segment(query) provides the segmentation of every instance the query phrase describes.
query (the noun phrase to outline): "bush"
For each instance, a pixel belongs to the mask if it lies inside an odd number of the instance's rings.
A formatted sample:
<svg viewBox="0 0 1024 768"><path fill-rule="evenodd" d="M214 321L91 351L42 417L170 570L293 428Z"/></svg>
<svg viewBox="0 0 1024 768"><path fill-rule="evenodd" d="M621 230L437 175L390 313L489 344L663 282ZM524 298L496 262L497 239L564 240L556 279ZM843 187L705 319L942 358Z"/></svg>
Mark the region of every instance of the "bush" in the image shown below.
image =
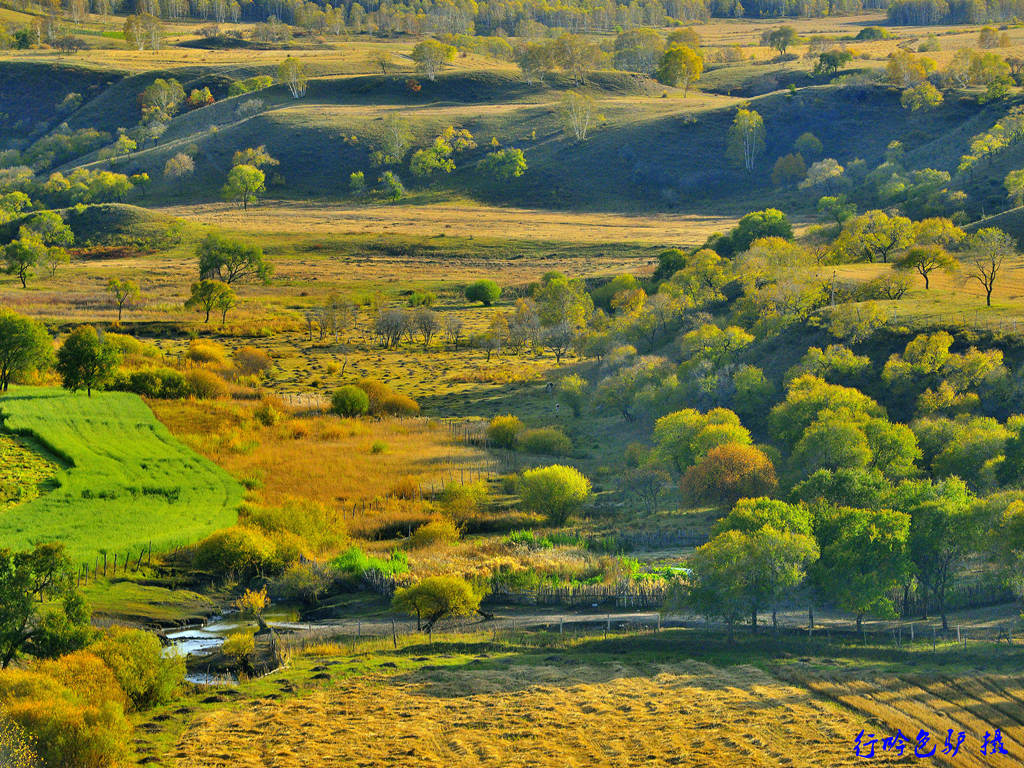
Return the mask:
<svg viewBox="0 0 1024 768"><path fill-rule="evenodd" d="M286 570L273 584L273 591L276 598L289 602L301 602L309 604L316 604L321 594L326 591L330 583L330 579L316 563L296 563Z"/></svg>
<svg viewBox="0 0 1024 768"><path fill-rule="evenodd" d="M388 415L405 416L414 416L419 414L420 408L417 402L412 398L402 394L395 393L383 399L380 405L380 412Z"/></svg>
<svg viewBox="0 0 1024 768"><path fill-rule="evenodd" d="M519 437L519 447L528 453L546 455L561 456L569 454L572 450L572 443L570 439L561 429L554 427L544 427L524 431Z"/></svg>
<svg viewBox="0 0 1024 768"><path fill-rule="evenodd" d="M212 371L200 368L188 371L185 375L185 379L192 394L199 399L216 399L224 397L228 394L228 385L222 378Z"/></svg>
<svg viewBox="0 0 1024 768"><path fill-rule="evenodd" d="M440 495L440 501L448 516L456 520L467 520L478 514L489 503L489 496L486 484L483 480L464 485L450 483L445 486Z"/></svg>
<svg viewBox="0 0 1024 768"><path fill-rule="evenodd" d="M436 301L436 296L434 293L425 291L416 291L409 296L408 303L409 307L429 307L434 305Z"/></svg>
<svg viewBox="0 0 1024 768"><path fill-rule="evenodd" d="M224 365L227 360L228 352L226 348L215 342L201 339L197 339L190 342L186 355L187 359L197 363L206 364Z"/></svg>
<svg viewBox="0 0 1024 768"><path fill-rule="evenodd" d="M142 710L171 700L177 688L184 681L185 669L185 659L179 654L165 656L158 638L151 633L140 630L112 626L90 647L90 651L103 660L112 671L118 683L127 696L133 709Z"/></svg>
<svg viewBox="0 0 1024 768"><path fill-rule="evenodd" d="M552 525L563 525L569 516L580 509L591 493L591 485L589 479L573 467L561 465L553 465L547 467L531 469L524 472L520 481L520 493L524 507L530 511L545 516Z"/></svg>
<svg viewBox="0 0 1024 768"><path fill-rule="evenodd" d="M490 442L501 448L511 449L515 447L519 435L524 428L523 422L517 417L510 415L497 416L492 419L487 430L487 437Z"/></svg>
<svg viewBox="0 0 1024 768"><path fill-rule="evenodd" d="M370 400L366 391L354 385L344 385L334 392L331 399L332 411L343 417L352 417L365 414L369 411Z"/></svg>
<svg viewBox="0 0 1024 768"><path fill-rule="evenodd" d="M415 549L440 544L451 544L457 542L460 537L460 531L453 521L445 518L436 518L418 527L407 540L407 547Z"/></svg>
<svg viewBox="0 0 1024 768"><path fill-rule="evenodd" d="M501 296L501 289L496 282L492 280L485 279L474 282L465 288L465 295L468 300L474 302L480 302L485 306L491 306Z"/></svg>
<svg viewBox="0 0 1024 768"><path fill-rule="evenodd" d="M371 446L371 454L382 454L387 452L388 446L386 442L382 441L374 441Z"/></svg>
<svg viewBox="0 0 1024 768"><path fill-rule="evenodd" d="M397 393L384 383L370 379L363 379L358 381L356 386L363 390L369 398L369 413L376 416L385 414L394 415L415 415L419 413L419 407L415 400L402 394Z"/></svg>
<svg viewBox="0 0 1024 768"><path fill-rule="evenodd" d="M251 529L235 526L212 534L197 544L194 550L193 559L196 568L220 577L232 574L245 578L263 572L274 567L276 550L273 543L264 535Z"/></svg>
<svg viewBox="0 0 1024 768"><path fill-rule="evenodd" d="M734 443L715 446L696 464L686 471L681 484L683 492L695 503L716 503L731 505L741 498L757 497L769 494L777 488L777 479L771 460L760 450L752 446Z"/></svg>
<svg viewBox="0 0 1024 768"><path fill-rule="evenodd" d="M234 357L235 367L244 375L252 375L263 374L269 371L272 366L272 361L270 355L266 352L255 347L249 346L244 346L235 352Z"/></svg>
<svg viewBox="0 0 1024 768"><path fill-rule="evenodd" d="M111 389L134 393L147 397L165 399L179 399L190 396L193 392L185 376L177 370L162 368L157 369L136 371L119 375L111 385Z"/></svg>
<svg viewBox="0 0 1024 768"><path fill-rule="evenodd" d="M410 500L417 499L421 495L420 486L418 479L409 475L400 478L391 491L391 495L401 499Z"/></svg>
<svg viewBox="0 0 1024 768"><path fill-rule="evenodd" d="M250 659L255 650L255 639L253 633L245 630L241 630L236 632L233 632L225 639L220 651L225 655L235 660L238 665L244 668L248 668Z"/></svg>
<svg viewBox="0 0 1024 768"><path fill-rule="evenodd" d="M273 426L280 422L283 416L282 412L276 408L271 400L264 398L254 410L253 414L255 419L264 426Z"/></svg>

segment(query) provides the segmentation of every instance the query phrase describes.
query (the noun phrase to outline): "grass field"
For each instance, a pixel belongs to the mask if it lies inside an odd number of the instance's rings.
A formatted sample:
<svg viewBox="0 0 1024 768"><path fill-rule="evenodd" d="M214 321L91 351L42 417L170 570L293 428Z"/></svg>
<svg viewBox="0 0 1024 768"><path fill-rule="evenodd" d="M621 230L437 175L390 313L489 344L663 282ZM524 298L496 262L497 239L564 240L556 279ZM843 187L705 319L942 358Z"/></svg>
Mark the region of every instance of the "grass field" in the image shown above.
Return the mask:
<svg viewBox="0 0 1024 768"><path fill-rule="evenodd" d="M58 465L44 454L41 449L23 436L0 433L0 509L29 501L47 490L53 477L59 469Z"/></svg>
<svg viewBox="0 0 1024 768"><path fill-rule="evenodd" d="M5 430L33 437L68 465L55 476L56 488L34 501L6 510L0 517L0 545L17 549L37 540L62 540L73 559L90 562L103 550L113 553L138 552L152 543L154 551L192 540L233 523L242 487L209 461L191 452L171 436L136 395L118 393L70 394L57 389L15 388L0 400L0 409Z"/></svg>

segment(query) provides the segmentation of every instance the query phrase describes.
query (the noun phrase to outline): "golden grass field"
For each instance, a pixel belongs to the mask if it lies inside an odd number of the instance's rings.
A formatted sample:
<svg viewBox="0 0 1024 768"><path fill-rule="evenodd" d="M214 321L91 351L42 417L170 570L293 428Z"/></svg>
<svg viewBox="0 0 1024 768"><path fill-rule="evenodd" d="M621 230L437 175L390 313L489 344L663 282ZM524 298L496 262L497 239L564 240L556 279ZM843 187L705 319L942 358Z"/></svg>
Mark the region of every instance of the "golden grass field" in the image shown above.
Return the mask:
<svg viewBox="0 0 1024 768"><path fill-rule="evenodd" d="M862 762L853 755L853 739L862 728L872 728L865 716L839 708L825 698L779 680L753 666L718 667L687 660L644 670L625 664L562 666L558 664L469 668L447 667L396 675L375 675L344 681L289 700L264 699L241 708L215 711L198 718L182 737L173 754L176 768L292 768L329 765L377 766L388 765L560 768L675 766L702 768L791 766L797 768L854 766ZM881 757L873 762L890 766L897 761Z"/></svg>

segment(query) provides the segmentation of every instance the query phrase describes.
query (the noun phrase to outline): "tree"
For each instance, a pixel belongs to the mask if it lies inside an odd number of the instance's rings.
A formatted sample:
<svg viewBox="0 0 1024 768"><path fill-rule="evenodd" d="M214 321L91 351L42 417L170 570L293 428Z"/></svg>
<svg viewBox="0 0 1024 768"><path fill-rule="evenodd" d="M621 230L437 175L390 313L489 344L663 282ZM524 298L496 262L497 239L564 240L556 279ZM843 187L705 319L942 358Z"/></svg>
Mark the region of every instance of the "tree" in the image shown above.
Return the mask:
<svg viewBox="0 0 1024 768"><path fill-rule="evenodd" d="M824 196L820 198L816 206L818 213L824 217L826 216L834 220L836 224L842 225L848 220L856 215L857 208L855 203L849 202L845 194L833 196Z"/></svg>
<svg viewBox="0 0 1024 768"><path fill-rule="evenodd" d="M434 81L438 72L444 64L453 62L457 51L455 47L432 39L427 39L416 44L412 50L411 57L415 64L418 71L427 76L429 80Z"/></svg>
<svg viewBox="0 0 1024 768"><path fill-rule="evenodd" d="M163 44L163 30L159 19L152 15L145 13L136 15L129 15L124 22L122 29L125 39L129 46L139 51L147 49L158 50Z"/></svg>
<svg viewBox="0 0 1024 768"><path fill-rule="evenodd" d="M807 169L806 176L799 186L804 189L824 188L826 195L831 195L833 191L833 186L842 179L845 171L844 167L832 158L825 158L814 163Z"/></svg>
<svg viewBox="0 0 1024 768"><path fill-rule="evenodd" d="M1024 205L1024 169L1018 170L1010 171L1005 178L1004 185L1008 192L1008 196L1016 206Z"/></svg>
<svg viewBox="0 0 1024 768"><path fill-rule="evenodd" d="M796 139L793 146L796 151L804 158L813 159L821 156L824 148L822 142L812 132L805 132Z"/></svg>
<svg viewBox="0 0 1024 768"><path fill-rule="evenodd" d="M92 635L89 625L89 611L75 584L74 567L60 543L40 543L30 551L12 552L6 549L0 550L0 662L5 669L23 652L38 656L54 656L80 649L87 645Z"/></svg>
<svg viewBox="0 0 1024 768"><path fill-rule="evenodd" d="M562 34L551 43L555 60L561 68L568 72L576 84L583 84L586 72L596 66L602 57L602 52L598 46L582 36L570 34Z"/></svg>
<svg viewBox="0 0 1024 768"><path fill-rule="evenodd" d="M178 179L192 174L196 168L192 157L187 154L179 152L167 160L164 167L163 173L165 177Z"/></svg>
<svg viewBox="0 0 1024 768"><path fill-rule="evenodd" d="M122 319L123 308L135 302L140 296L140 290L137 283L129 279L110 278L108 282L107 289L111 295L118 312L118 324Z"/></svg>
<svg viewBox="0 0 1024 768"><path fill-rule="evenodd" d="M943 630L948 629L946 610L946 594L951 579L956 576L958 567L981 543L982 522L974 511L975 498L960 479L954 478L935 485L926 482L909 484L900 488L898 505L901 511L910 515L910 530L908 540L908 554L914 566L915 573L926 593L930 594L941 617Z"/></svg>
<svg viewBox="0 0 1024 768"><path fill-rule="evenodd" d="M571 280L556 272L550 272L543 277L539 286L535 288L533 297L537 304L539 317L542 325L550 327L565 323L574 328L583 327L593 310L593 302L583 281L577 279Z"/></svg>
<svg viewBox="0 0 1024 768"><path fill-rule="evenodd" d="M596 103L592 97L571 90L563 97L560 110L564 128L566 132L578 141L585 141L595 123L599 118L596 109Z"/></svg>
<svg viewBox="0 0 1024 768"><path fill-rule="evenodd" d="M168 122L178 110L185 97L184 89L176 79L168 79L158 78L140 94L140 103L144 121L149 122Z"/></svg>
<svg viewBox="0 0 1024 768"><path fill-rule="evenodd" d="M465 295L468 301L475 302L480 302L485 306L491 306L500 297L501 289L494 280L484 279L473 282L465 288Z"/></svg>
<svg viewBox="0 0 1024 768"><path fill-rule="evenodd" d="M797 30L791 26L785 25L775 29L763 32L761 42L777 50L780 55L785 54L787 48L795 43L797 39Z"/></svg>
<svg viewBox="0 0 1024 768"><path fill-rule="evenodd" d="M117 352L105 339L101 339L93 326L85 325L77 328L67 337L57 353L56 371L61 376L63 387L73 392L85 388L89 397L93 388L102 388L109 380L118 361Z"/></svg>
<svg viewBox="0 0 1024 768"><path fill-rule="evenodd" d="M43 367L48 364L52 355L52 340L41 324L27 317L22 316L4 308L0 308L0 391L6 392L12 379Z"/></svg>
<svg viewBox="0 0 1024 768"><path fill-rule="evenodd" d="M46 246L53 246L68 247L74 243L74 235L72 230L64 221L60 214L55 211L46 210L36 213L27 221L24 227L27 231L38 236Z"/></svg>
<svg viewBox="0 0 1024 768"><path fill-rule="evenodd" d="M234 296L233 290L226 284L218 280L210 279L203 279L196 283L192 284L190 296L186 301L184 306L188 309L197 309L205 312L204 322L208 323L211 311L220 307L226 296Z"/></svg>
<svg viewBox="0 0 1024 768"><path fill-rule="evenodd" d="M967 279L977 281L986 292L986 305L990 307L993 289L1008 259L1016 253L1016 245L1012 237L997 228L983 228L972 234L968 240L968 248L962 261Z"/></svg>
<svg viewBox="0 0 1024 768"><path fill-rule="evenodd" d="M778 158L772 170L771 179L774 186L784 186L800 182L807 177L807 166L800 154L788 154Z"/></svg>
<svg viewBox="0 0 1024 768"><path fill-rule="evenodd" d="M761 451L753 446L736 443L727 443L712 447L701 460L686 471L681 484L684 494L694 502L727 505L735 504L741 498L754 497L772 493L778 485L772 461Z"/></svg>
<svg viewBox="0 0 1024 768"><path fill-rule="evenodd" d="M199 271L201 279L216 279L229 284L249 278L255 278L267 283L271 272L271 266L265 261L263 251L259 246L230 238L212 231L202 240L197 248L197 253L199 260Z"/></svg>
<svg viewBox="0 0 1024 768"><path fill-rule="evenodd" d="M900 102L902 107L914 111L931 109L942 104L944 95L933 85L927 80L902 92Z"/></svg>
<svg viewBox="0 0 1024 768"><path fill-rule="evenodd" d="M703 57L691 48L687 46L674 46L666 50L655 74L655 78L661 83L672 86L677 86L681 83L684 89L684 99L690 85L700 79L703 71Z"/></svg>
<svg viewBox="0 0 1024 768"><path fill-rule="evenodd" d="M825 76L833 75L843 66L852 60L852 54L849 50L842 48L836 48L828 51L821 52L813 69L813 74Z"/></svg>
<svg viewBox="0 0 1024 768"><path fill-rule="evenodd" d="M3 256L6 273L17 275L23 288L27 288L27 282L34 274L35 267L46 258L47 248L39 236L22 227L19 239L11 241L3 249Z"/></svg>
<svg viewBox="0 0 1024 768"><path fill-rule="evenodd" d="M564 525L568 518L580 509L591 493L591 485L589 479L573 467L561 465L553 465L545 467L530 469L524 472L520 481L520 493L524 507L530 511L544 516L551 525L558 526Z"/></svg>
<svg viewBox="0 0 1024 768"><path fill-rule="evenodd" d="M739 531L729 531L717 536L698 548L688 562L691 573L688 586L673 588L666 603L666 609L677 609L685 605L708 617L718 617L726 622L730 642L732 642L734 625L748 614L750 603L748 591L752 572L752 561L748 537Z"/></svg>
<svg viewBox="0 0 1024 768"><path fill-rule="evenodd" d="M812 570L812 576L819 590L841 608L856 613L858 631L865 613L873 612L888 616L895 614L890 594L891 590L903 582L909 570L906 548L910 526L910 515L888 509L873 510L841 507L823 509L815 519L815 533L820 549L820 558Z"/></svg>
<svg viewBox="0 0 1024 768"><path fill-rule="evenodd" d="M583 406L588 398L588 385L585 379L576 374L570 374L560 379L557 386L558 398L568 406L577 419L582 411Z"/></svg>
<svg viewBox="0 0 1024 768"><path fill-rule="evenodd" d="M908 247L914 242L915 234L913 223L907 217L895 215L891 216L882 210L872 210L848 220L840 239L842 246L870 262L877 259L886 264L895 253Z"/></svg>
<svg viewBox="0 0 1024 768"><path fill-rule="evenodd" d="M427 577L410 586L400 588L396 591L392 600L392 609L416 616L418 628L430 633L435 623L448 616L465 616L478 612L483 595L471 584L460 576L448 575Z"/></svg>
<svg viewBox="0 0 1024 768"><path fill-rule="evenodd" d="M221 313L221 329L226 323L226 315L229 310L237 305L237 297L233 289L226 286L226 290L220 291L215 300L213 307Z"/></svg>
<svg viewBox="0 0 1024 768"><path fill-rule="evenodd" d="M288 56L278 67L278 79L287 86L293 99L298 99L304 96L307 88L307 77L305 71L305 66L302 61L292 56Z"/></svg>
<svg viewBox="0 0 1024 768"><path fill-rule="evenodd" d="M441 321L438 313L426 307L419 307L414 313L411 319L413 325L420 333L424 342L424 348L428 349L432 338L441 330Z"/></svg>
<svg viewBox="0 0 1024 768"><path fill-rule="evenodd" d="M232 166L243 165L249 165L257 168L274 167L280 165L279 161L270 155L267 151L265 145L260 145L256 147L250 147L243 150L239 150L234 153L232 159Z"/></svg>
<svg viewBox="0 0 1024 768"><path fill-rule="evenodd" d="M504 148L486 155L478 164L479 170L499 181L508 181L522 176L528 168L525 157L521 149L515 148Z"/></svg>
<svg viewBox="0 0 1024 768"><path fill-rule="evenodd" d="M255 200L265 189L265 173L252 165L236 165L229 172L226 184L222 191L223 196L229 200L240 200L243 204L243 209L247 211L248 203Z"/></svg>
<svg viewBox="0 0 1024 768"><path fill-rule="evenodd" d="M752 172L757 158L764 152L766 134L763 119L758 112L741 108L737 110L733 123L728 132L726 157L747 171Z"/></svg>
<svg viewBox="0 0 1024 768"><path fill-rule="evenodd" d="M924 279L925 289L929 289L929 277L932 272L939 269L951 274L957 271L958 263L954 256L938 245L925 245L911 248L899 259L894 263L897 269L907 271L914 270Z"/></svg>

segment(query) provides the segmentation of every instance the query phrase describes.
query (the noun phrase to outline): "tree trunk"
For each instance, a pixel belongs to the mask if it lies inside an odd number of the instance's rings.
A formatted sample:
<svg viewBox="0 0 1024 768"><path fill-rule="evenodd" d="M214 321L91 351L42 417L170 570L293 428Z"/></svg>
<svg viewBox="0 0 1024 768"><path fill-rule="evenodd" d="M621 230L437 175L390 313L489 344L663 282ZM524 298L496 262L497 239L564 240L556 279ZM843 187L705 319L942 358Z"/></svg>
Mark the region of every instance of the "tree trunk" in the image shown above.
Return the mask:
<svg viewBox="0 0 1024 768"><path fill-rule="evenodd" d="M991 308L991 297L993 288L989 287L990 288L986 288L986 305Z"/></svg>
<svg viewBox="0 0 1024 768"><path fill-rule="evenodd" d="M858 614L856 620L856 628L858 632L862 632L862 618L863 618L862 614Z"/></svg>
<svg viewBox="0 0 1024 768"><path fill-rule="evenodd" d="M925 289L928 290L929 288L929 277L928 273L924 273L923 275L925 283Z"/></svg>
<svg viewBox="0 0 1024 768"><path fill-rule="evenodd" d="M812 631L814 628L814 620L813 605L809 605L808 610L809 622L809 626Z"/></svg>
<svg viewBox="0 0 1024 768"><path fill-rule="evenodd" d="M751 629L753 633L757 633L757 619L758 613L756 607L751 610Z"/></svg>

